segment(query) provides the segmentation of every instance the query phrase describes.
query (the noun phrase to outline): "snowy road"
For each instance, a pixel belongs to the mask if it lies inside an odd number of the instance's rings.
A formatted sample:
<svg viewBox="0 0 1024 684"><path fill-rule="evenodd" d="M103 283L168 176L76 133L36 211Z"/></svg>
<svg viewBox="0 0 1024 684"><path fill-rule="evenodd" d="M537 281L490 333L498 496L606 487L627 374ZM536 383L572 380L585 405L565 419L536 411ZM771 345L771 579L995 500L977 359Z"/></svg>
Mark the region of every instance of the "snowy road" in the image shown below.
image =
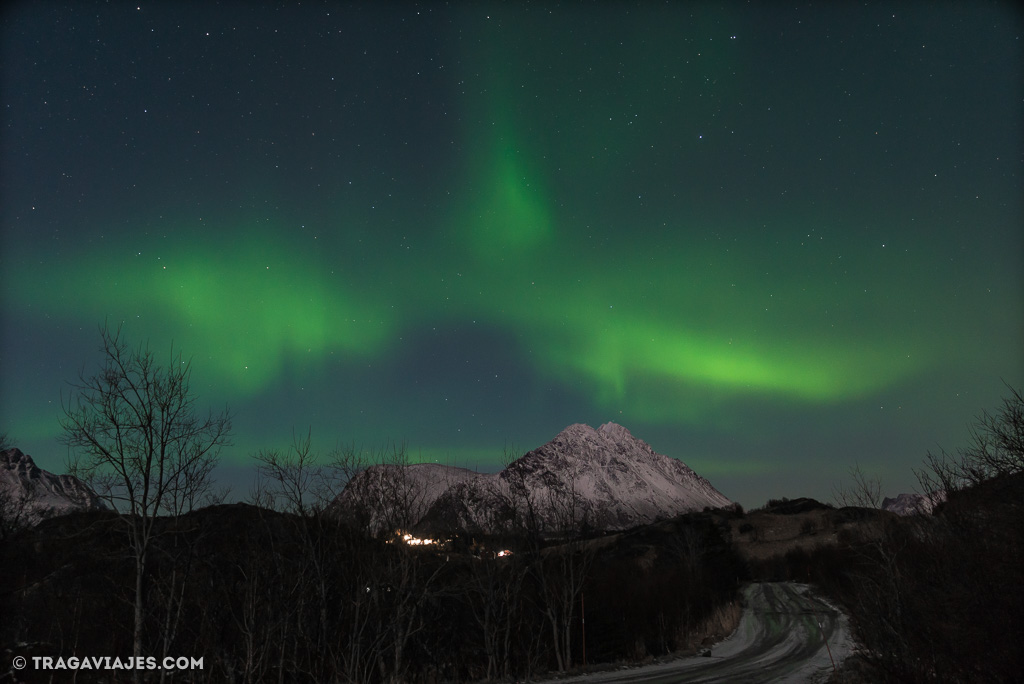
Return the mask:
<svg viewBox="0 0 1024 684"><path fill-rule="evenodd" d="M656 665L598 673L565 679L560 682L658 684L730 682L824 682L833 671L826 640L837 665L853 648L847 616L815 595L808 585L789 583L756 583L748 586L744 593L746 606L738 628L732 636L713 647L711 657L692 657Z"/></svg>

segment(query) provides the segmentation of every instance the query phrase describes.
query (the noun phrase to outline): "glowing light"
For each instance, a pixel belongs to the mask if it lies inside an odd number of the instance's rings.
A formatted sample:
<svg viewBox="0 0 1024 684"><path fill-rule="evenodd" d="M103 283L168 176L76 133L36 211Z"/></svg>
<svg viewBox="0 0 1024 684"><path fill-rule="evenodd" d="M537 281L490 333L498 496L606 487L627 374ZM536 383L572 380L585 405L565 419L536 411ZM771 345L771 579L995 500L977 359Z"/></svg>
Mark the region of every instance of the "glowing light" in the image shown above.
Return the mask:
<svg viewBox="0 0 1024 684"><path fill-rule="evenodd" d="M402 541L411 546L419 546L440 545L443 541L429 538L418 538L409 533L403 533L401 536Z"/></svg>

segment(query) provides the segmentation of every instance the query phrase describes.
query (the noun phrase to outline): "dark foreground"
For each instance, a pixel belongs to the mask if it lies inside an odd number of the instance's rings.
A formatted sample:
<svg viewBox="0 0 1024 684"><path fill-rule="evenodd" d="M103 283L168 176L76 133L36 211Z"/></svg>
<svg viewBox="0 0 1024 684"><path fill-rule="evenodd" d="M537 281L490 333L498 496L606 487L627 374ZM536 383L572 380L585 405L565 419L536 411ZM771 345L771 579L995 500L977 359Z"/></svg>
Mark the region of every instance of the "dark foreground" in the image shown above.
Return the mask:
<svg viewBox="0 0 1024 684"><path fill-rule="evenodd" d="M792 583L751 583L744 591L745 610L739 626L733 635L713 648L710 657L693 657L645 667L580 676L562 682L622 682L650 684L736 682L824 682L833 671L832 659L839 665L853 648L847 616L818 597L808 585Z"/></svg>

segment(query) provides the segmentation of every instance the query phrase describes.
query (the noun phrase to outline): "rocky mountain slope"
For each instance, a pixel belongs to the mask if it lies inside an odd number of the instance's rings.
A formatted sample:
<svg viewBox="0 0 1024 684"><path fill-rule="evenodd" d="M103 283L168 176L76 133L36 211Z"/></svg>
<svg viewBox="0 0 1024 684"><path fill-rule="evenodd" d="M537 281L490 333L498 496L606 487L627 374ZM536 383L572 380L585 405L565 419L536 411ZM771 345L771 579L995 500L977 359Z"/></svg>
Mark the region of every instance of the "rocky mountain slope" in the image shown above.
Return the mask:
<svg viewBox="0 0 1024 684"><path fill-rule="evenodd" d="M658 453L619 424L607 423L597 429L581 424L570 425L548 443L522 456L499 473L487 474L435 465L373 466L354 478L335 504L338 509L369 510L367 523L398 528L397 522L432 533L456 531L493 532L528 527L548 534L579 526L608 530L623 529L692 511L731 506L732 502L681 461ZM411 514L400 515L401 507Z"/></svg>
<svg viewBox="0 0 1024 684"><path fill-rule="evenodd" d="M882 502L881 509L900 515L930 514L937 505L946 499L941 491L927 495L916 493L902 493L893 498L885 497Z"/></svg>
<svg viewBox="0 0 1024 684"><path fill-rule="evenodd" d="M16 448L0 451L0 503L1 513L6 519L21 521L32 526L44 518L79 510L100 509L106 508L90 489L79 479L70 475L59 475L40 469L30 457Z"/></svg>
<svg viewBox="0 0 1024 684"><path fill-rule="evenodd" d="M467 482L486 481L490 476L461 468L432 463L398 464L387 463L370 466L352 478L344 490L328 507L328 513L355 519L376 532L384 530L408 530L424 518L436 501L450 489Z"/></svg>

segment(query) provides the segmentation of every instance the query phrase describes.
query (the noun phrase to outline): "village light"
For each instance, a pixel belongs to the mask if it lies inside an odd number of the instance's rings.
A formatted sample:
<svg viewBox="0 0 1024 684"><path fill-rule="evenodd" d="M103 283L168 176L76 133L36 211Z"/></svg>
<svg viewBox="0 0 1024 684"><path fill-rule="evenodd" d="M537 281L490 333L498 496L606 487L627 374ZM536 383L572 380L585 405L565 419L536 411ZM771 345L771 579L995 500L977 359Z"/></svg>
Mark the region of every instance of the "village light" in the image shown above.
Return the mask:
<svg viewBox="0 0 1024 684"><path fill-rule="evenodd" d="M427 538L418 538L409 533L403 533L401 536L402 541L411 546L432 545L440 543L440 541L438 540Z"/></svg>

